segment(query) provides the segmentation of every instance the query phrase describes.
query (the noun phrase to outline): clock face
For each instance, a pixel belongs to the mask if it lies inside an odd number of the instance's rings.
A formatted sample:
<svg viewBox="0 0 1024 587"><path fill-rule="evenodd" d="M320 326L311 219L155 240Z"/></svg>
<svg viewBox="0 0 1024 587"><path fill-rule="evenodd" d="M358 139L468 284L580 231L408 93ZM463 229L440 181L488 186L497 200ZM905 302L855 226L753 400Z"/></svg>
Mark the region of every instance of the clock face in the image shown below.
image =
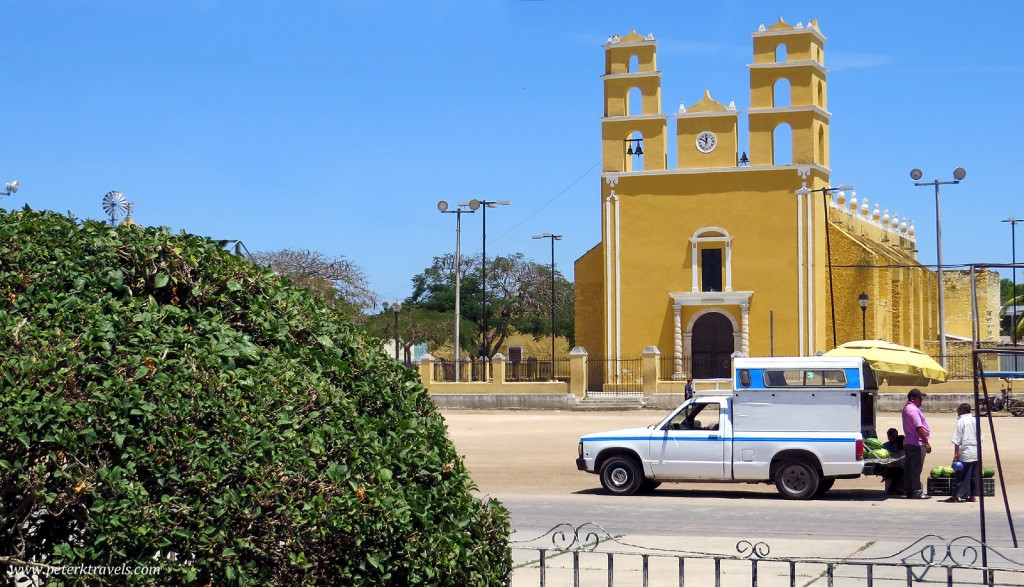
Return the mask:
<svg viewBox="0 0 1024 587"><path fill-rule="evenodd" d="M712 132L708 131L704 131L697 135L696 141L695 143L698 150L703 153L708 153L715 149L717 142L717 136Z"/></svg>

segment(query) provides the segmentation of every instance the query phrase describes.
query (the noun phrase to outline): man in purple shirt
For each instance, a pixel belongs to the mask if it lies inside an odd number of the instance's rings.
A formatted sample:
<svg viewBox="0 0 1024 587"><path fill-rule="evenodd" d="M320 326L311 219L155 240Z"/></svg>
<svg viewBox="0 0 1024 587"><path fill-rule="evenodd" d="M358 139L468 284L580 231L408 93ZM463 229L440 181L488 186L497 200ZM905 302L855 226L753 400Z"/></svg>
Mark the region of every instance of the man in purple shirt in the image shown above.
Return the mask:
<svg viewBox="0 0 1024 587"><path fill-rule="evenodd" d="M924 395L919 389L913 389L907 394L908 401L902 413L902 420L905 438L904 443L904 481L906 497L912 499L926 499L930 497L924 494L921 482L921 477L924 461L924 455L931 452L931 447L929 442L930 430L921 407Z"/></svg>

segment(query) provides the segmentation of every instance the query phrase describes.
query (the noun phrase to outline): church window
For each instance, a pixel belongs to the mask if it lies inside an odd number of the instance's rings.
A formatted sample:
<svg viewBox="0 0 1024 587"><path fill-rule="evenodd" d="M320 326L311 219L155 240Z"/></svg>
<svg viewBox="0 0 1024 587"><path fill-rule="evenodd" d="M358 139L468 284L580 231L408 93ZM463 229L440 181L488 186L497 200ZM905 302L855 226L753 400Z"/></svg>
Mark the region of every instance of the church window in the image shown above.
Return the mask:
<svg viewBox="0 0 1024 587"><path fill-rule="evenodd" d="M723 288L722 248L703 248L701 251L701 291L708 292L721 292Z"/></svg>
<svg viewBox="0 0 1024 587"><path fill-rule="evenodd" d="M732 292L731 254L731 245L732 237L724 229L717 227L706 227L697 230L691 238L691 258L692 292Z"/></svg>
<svg viewBox="0 0 1024 587"><path fill-rule="evenodd" d="M825 130L824 125L818 125L818 162L824 164L826 163L826 143Z"/></svg>
<svg viewBox="0 0 1024 587"><path fill-rule="evenodd" d="M633 132L624 142L624 154L625 162L624 169L627 171L642 171L644 168L644 143L642 134L639 132Z"/></svg>
<svg viewBox="0 0 1024 587"><path fill-rule="evenodd" d="M627 73L634 73L639 71L639 57L636 55L632 55L629 60L627 68Z"/></svg>
<svg viewBox="0 0 1024 587"><path fill-rule="evenodd" d="M772 151L773 161L772 165L789 165L793 164L793 147L792 128L787 124L783 123L778 125L773 132Z"/></svg>
<svg viewBox="0 0 1024 587"><path fill-rule="evenodd" d="M642 115L643 101L642 91L637 87L633 87L628 91L627 100L627 115L632 116Z"/></svg>
<svg viewBox="0 0 1024 587"><path fill-rule="evenodd" d="M780 63L787 61L787 47L784 43L780 43L776 48L775 53L775 61Z"/></svg>
<svg viewBox="0 0 1024 587"><path fill-rule="evenodd" d="M773 107L777 108L790 107L790 97L791 89L789 79L785 78L781 78L775 81L773 88Z"/></svg>

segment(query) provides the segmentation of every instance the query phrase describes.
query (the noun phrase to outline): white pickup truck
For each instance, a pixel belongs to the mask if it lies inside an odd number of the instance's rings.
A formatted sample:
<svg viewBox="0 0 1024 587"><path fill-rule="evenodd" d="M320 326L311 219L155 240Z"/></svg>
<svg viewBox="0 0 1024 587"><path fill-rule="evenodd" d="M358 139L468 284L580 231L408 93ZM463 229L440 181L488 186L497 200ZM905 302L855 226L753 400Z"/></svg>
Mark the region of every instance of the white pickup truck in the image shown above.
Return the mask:
<svg viewBox="0 0 1024 587"><path fill-rule="evenodd" d="M858 478L864 471L863 438L875 436L877 384L870 368L861 358L801 357L793 358L734 358L733 379L734 391L718 395L700 395L683 403L657 424L648 427L616 430L582 436L576 461L578 470L599 474L602 486L613 495L630 495L643 490L652 490L663 482L723 482L774 483L784 499L806 499L823 494L831 488L837 479Z"/></svg>

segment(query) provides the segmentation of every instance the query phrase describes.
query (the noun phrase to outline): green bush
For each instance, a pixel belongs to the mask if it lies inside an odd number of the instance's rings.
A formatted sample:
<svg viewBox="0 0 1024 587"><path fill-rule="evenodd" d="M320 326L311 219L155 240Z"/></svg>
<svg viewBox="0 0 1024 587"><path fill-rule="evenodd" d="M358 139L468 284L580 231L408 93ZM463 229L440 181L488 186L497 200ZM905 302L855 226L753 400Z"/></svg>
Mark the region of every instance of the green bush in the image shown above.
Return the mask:
<svg viewBox="0 0 1024 587"><path fill-rule="evenodd" d="M433 403L415 375L381 353L379 342L365 339L345 318L304 290L228 252L212 239L124 225L118 227L27 210L0 214L0 510L0 563L30 560L56 565L160 567L159 576L51 578L54 583L196 585L501 585L510 571L507 511L497 502L481 503Z"/></svg>

